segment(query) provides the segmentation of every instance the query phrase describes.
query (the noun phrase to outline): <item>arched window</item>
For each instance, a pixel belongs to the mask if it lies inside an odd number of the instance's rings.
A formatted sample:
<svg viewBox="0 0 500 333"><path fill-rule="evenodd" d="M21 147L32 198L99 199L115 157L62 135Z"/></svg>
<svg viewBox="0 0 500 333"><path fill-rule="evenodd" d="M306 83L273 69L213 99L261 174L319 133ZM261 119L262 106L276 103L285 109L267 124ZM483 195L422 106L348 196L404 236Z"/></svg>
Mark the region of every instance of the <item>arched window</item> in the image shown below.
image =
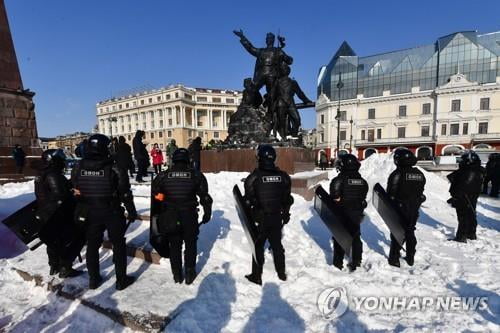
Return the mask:
<svg viewBox="0 0 500 333"><path fill-rule="evenodd" d="M374 148L369 148L364 150L364 158L367 158L372 155L378 153L378 151Z"/></svg>
<svg viewBox="0 0 500 333"><path fill-rule="evenodd" d="M465 148L463 146L459 145L448 145L450 146L445 146L442 151L442 155L449 156L460 155Z"/></svg>
<svg viewBox="0 0 500 333"><path fill-rule="evenodd" d="M427 146L422 146L417 149L417 159L420 160L431 160L432 158L432 148Z"/></svg>

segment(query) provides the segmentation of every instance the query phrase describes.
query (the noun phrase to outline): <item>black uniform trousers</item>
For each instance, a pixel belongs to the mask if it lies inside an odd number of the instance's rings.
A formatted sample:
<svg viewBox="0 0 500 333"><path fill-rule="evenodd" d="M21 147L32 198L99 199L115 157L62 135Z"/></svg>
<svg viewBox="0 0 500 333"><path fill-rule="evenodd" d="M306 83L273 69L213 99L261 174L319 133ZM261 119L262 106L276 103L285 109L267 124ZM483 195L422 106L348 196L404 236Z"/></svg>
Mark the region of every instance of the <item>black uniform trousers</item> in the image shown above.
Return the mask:
<svg viewBox="0 0 500 333"><path fill-rule="evenodd" d="M170 249L170 260L172 272L174 274L181 274L182 268L182 245L185 244L184 257L184 265L186 269L194 269L196 264L197 250L197 241L199 232L197 208L188 208L190 209L176 211L177 217L179 224L176 232L168 233L168 237ZM175 214L174 210L171 214Z"/></svg>
<svg viewBox="0 0 500 333"><path fill-rule="evenodd" d="M468 197L464 197L458 199L455 204L456 211L458 220L458 228L456 234L456 238L460 239L464 239L475 236L476 234L477 223L476 214L477 197L470 198Z"/></svg>
<svg viewBox="0 0 500 333"><path fill-rule="evenodd" d="M272 250L275 268L278 273L285 273L285 252L281 242L282 234L282 219L280 213L272 213L268 214L264 214L259 218L263 221L258 226L258 232L257 239L255 243L255 250L258 263L253 258L252 263L252 274L262 274L262 269L265 259L264 254L266 241L268 240Z"/></svg>
<svg viewBox="0 0 500 333"><path fill-rule="evenodd" d="M50 220L40 233L40 239L46 244L49 266L54 267L71 266L76 257L78 256L85 243L85 238L83 232L75 226L73 226L73 221L68 221L68 217L60 214L56 213L54 218Z"/></svg>
<svg viewBox="0 0 500 333"><path fill-rule="evenodd" d="M405 237L406 253L407 257L413 258L416 252L416 248L417 242L415 234L416 224L419 216L418 211L420 203L414 202L402 202L401 210L403 214L405 219L404 221ZM389 260L399 260L401 247L391 232L391 243L389 256Z"/></svg>
<svg viewBox="0 0 500 333"><path fill-rule="evenodd" d="M115 267L115 271L117 280L125 278L126 274L127 259L125 238L124 237L126 229L126 220L124 214L123 208L110 206L108 207L97 207L89 206L87 220L87 250L86 255L87 267L90 278L94 278L100 275L99 264L99 249L102 244L104 231L107 231L109 240L111 241L113 248L113 260Z"/></svg>
<svg viewBox="0 0 500 333"><path fill-rule="evenodd" d="M494 178L490 180L492 184L490 192L490 196L494 197L498 197L500 190L500 179L496 178Z"/></svg>
<svg viewBox="0 0 500 333"><path fill-rule="evenodd" d="M349 219L349 221L346 221L345 226L353 238L351 252L352 264L359 266L362 260L362 244L360 232L360 225L364 216L362 211L353 210L346 208L345 213ZM334 255L333 262L335 266L342 266L345 253L344 249L340 245L333 237L334 251Z"/></svg>

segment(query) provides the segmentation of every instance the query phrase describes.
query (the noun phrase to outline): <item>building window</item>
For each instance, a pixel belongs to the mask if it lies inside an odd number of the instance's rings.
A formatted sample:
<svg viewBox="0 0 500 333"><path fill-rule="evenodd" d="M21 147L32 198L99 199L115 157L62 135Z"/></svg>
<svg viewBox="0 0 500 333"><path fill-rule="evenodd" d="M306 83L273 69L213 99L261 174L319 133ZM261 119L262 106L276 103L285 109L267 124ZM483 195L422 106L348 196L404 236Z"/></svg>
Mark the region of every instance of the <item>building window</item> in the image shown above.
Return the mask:
<svg viewBox="0 0 500 333"><path fill-rule="evenodd" d="M462 130L463 135L467 135L468 133L468 123L463 123L462 128L463 126L463 132Z"/></svg>
<svg viewBox="0 0 500 333"><path fill-rule="evenodd" d="M398 112L399 117L406 117L407 115L407 106L405 105L400 105L399 108L399 114Z"/></svg>
<svg viewBox="0 0 500 333"><path fill-rule="evenodd" d="M130 122L131 120L131 116L129 115L127 115L127 122Z"/></svg>
<svg viewBox="0 0 500 333"><path fill-rule="evenodd" d="M212 102L215 103L221 103L221 98L219 97L212 97Z"/></svg>
<svg viewBox="0 0 500 333"><path fill-rule="evenodd" d="M459 124L451 124L450 127L450 135L459 135Z"/></svg>
<svg viewBox="0 0 500 333"><path fill-rule="evenodd" d="M431 103L424 103L422 106L422 114L425 115L431 114Z"/></svg>
<svg viewBox="0 0 500 333"><path fill-rule="evenodd" d="M340 140L346 140L346 131L340 131Z"/></svg>
<svg viewBox="0 0 500 333"><path fill-rule="evenodd" d="M146 122L143 122L143 128L141 129L146 130Z"/></svg>
<svg viewBox="0 0 500 333"><path fill-rule="evenodd" d="M128 135L128 141L132 140L131 139L131 135Z"/></svg>
<svg viewBox="0 0 500 333"><path fill-rule="evenodd" d="M170 100L171 98L170 94L167 94L166 96L166 100Z"/></svg>
<svg viewBox="0 0 500 333"><path fill-rule="evenodd" d="M150 134L150 138L153 139L154 139L155 135L154 136L154 132L151 132Z"/></svg>
<svg viewBox="0 0 500 333"><path fill-rule="evenodd" d="M160 108L158 111L158 115L161 119L163 116L163 112Z"/></svg>
<svg viewBox="0 0 500 333"><path fill-rule="evenodd" d="M140 105L144 105L144 100L140 100Z"/></svg>
<svg viewBox="0 0 500 333"><path fill-rule="evenodd" d="M171 126L172 126L173 122L172 123L172 119L168 119L168 125Z"/></svg>
<svg viewBox="0 0 500 333"><path fill-rule="evenodd" d="M480 110L489 110L490 108L490 98L481 98L480 101Z"/></svg>
<svg viewBox="0 0 500 333"><path fill-rule="evenodd" d="M405 136L406 128L404 127L398 127L398 138L405 138Z"/></svg>
<svg viewBox="0 0 500 333"><path fill-rule="evenodd" d="M374 142L375 138L375 130L373 129L369 129L368 132L368 142Z"/></svg>
<svg viewBox="0 0 500 333"><path fill-rule="evenodd" d="M163 128L164 122L163 124L163 120L160 120L159 123L160 128Z"/></svg>
<svg viewBox="0 0 500 333"><path fill-rule="evenodd" d="M378 129L377 130L377 139L381 139L382 137L382 129L380 128Z"/></svg>
<svg viewBox="0 0 500 333"><path fill-rule="evenodd" d="M421 136L424 137L428 137L430 133L430 127L428 126L422 126L421 129Z"/></svg>
<svg viewBox="0 0 500 333"><path fill-rule="evenodd" d="M137 106L137 102L135 101L132 103L133 107L136 107Z"/></svg>
<svg viewBox="0 0 500 333"><path fill-rule="evenodd" d="M142 120L146 120L146 113L143 112L142 115Z"/></svg>
<svg viewBox="0 0 500 333"><path fill-rule="evenodd" d="M214 138L218 139L219 137L219 132L214 132L213 135Z"/></svg>
<svg viewBox="0 0 500 333"><path fill-rule="evenodd" d="M461 111L461 100L459 99L455 100L452 100L451 109L451 111L456 112Z"/></svg>
<svg viewBox="0 0 500 333"><path fill-rule="evenodd" d="M479 134L487 134L488 132L488 122L481 122L480 124L479 122L478 133Z"/></svg>
<svg viewBox="0 0 500 333"><path fill-rule="evenodd" d="M325 120L324 118L324 114L323 113L320 117L320 124L324 124Z"/></svg>
<svg viewBox="0 0 500 333"><path fill-rule="evenodd" d="M365 140L365 130L361 130L361 140Z"/></svg>
<svg viewBox="0 0 500 333"><path fill-rule="evenodd" d="M151 129L154 129L155 127L155 122L153 121L151 121Z"/></svg>
<svg viewBox="0 0 500 333"><path fill-rule="evenodd" d="M441 131L441 135L447 135L447 126L446 124L442 124Z"/></svg>
<svg viewBox="0 0 500 333"><path fill-rule="evenodd" d="M160 138L164 137L163 136L163 132L162 131L158 132L159 139Z"/></svg>
<svg viewBox="0 0 500 333"><path fill-rule="evenodd" d="M167 137L171 138L172 136L172 131L167 131Z"/></svg>
<svg viewBox="0 0 500 333"><path fill-rule="evenodd" d="M198 132L198 137L203 137L203 132Z"/></svg>
<svg viewBox="0 0 500 333"><path fill-rule="evenodd" d="M324 133L322 132L320 136L320 142L323 143L324 141Z"/></svg>
<svg viewBox="0 0 500 333"><path fill-rule="evenodd" d="M113 105L112 108L113 111L116 111L116 105Z"/></svg>
<svg viewBox="0 0 500 333"><path fill-rule="evenodd" d="M161 101L161 96L157 96L157 100L158 102Z"/></svg>
<svg viewBox="0 0 500 333"><path fill-rule="evenodd" d="M229 104L234 104L234 99L232 98L226 98L226 103Z"/></svg>
<svg viewBox="0 0 500 333"><path fill-rule="evenodd" d="M138 114L135 114L134 116L134 120L137 121L138 121Z"/></svg>
<svg viewBox="0 0 500 333"><path fill-rule="evenodd" d="M132 130L130 123L128 126L128 131L131 132Z"/></svg>
<svg viewBox="0 0 500 333"><path fill-rule="evenodd" d="M118 109L121 110L122 110L122 104L120 104L119 106L118 104Z"/></svg>
<svg viewBox="0 0 500 333"><path fill-rule="evenodd" d="M148 100L148 103L152 103L153 101L152 97L151 99L150 97Z"/></svg>
<svg viewBox="0 0 500 333"><path fill-rule="evenodd" d="M126 103L125 106L127 108L129 108L129 103Z"/></svg>
<svg viewBox="0 0 500 333"><path fill-rule="evenodd" d="M184 93L184 97L189 100L192 100L192 95Z"/></svg>
<svg viewBox="0 0 500 333"><path fill-rule="evenodd" d="M172 110L173 109L169 108L167 110L167 116L172 116Z"/></svg>
<svg viewBox="0 0 500 333"><path fill-rule="evenodd" d="M177 91L175 94L175 98L179 98L179 94Z"/></svg>
<svg viewBox="0 0 500 333"><path fill-rule="evenodd" d="M375 110L374 108L370 108L369 110L368 108L368 119L375 119Z"/></svg>
<svg viewBox="0 0 500 333"><path fill-rule="evenodd" d="M200 102L207 102L207 97L203 96L199 96L198 98L197 96L197 101Z"/></svg>

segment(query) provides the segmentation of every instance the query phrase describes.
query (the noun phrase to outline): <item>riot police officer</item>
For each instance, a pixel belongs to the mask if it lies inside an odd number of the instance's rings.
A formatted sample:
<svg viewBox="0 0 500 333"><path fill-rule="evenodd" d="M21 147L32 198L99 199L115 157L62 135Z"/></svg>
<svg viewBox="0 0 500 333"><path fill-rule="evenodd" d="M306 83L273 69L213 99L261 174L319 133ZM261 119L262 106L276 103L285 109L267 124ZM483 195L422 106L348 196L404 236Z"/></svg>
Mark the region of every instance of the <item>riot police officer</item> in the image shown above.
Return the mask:
<svg viewBox="0 0 500 333"><path fill-rule="evenodd" d="M281 242L281 233L283 225L289 222L290 218L289 211L294 199L291 195L291 180L288 174L275 166L276 152L272 146L268 145L260 145L257 150L258 167L247 177L244 184L245 190L245 202L250 208L253 220L257 225L258 234L255 246L257 261L252 260L252 273L245 276L249 281L261 285L262 283L262 269L264 262L264 247L266 240L269 240L273 255L275 268L279 278L284 281L287 279L285 267L285 255L283 246Z"/></svg>
<svg viewBox="0 0 500 333"><path fill-rule="evenodd" d="M458 226L455 238L450 240L467 243L467 239L476 240L476 229L477 225L476 214L476 210L477 200L479 196L486 172L481 165L481 161L478 155L473 151L468 151L461 156L461 160L459 164L459 169L447 176L451 183L449 191L452 197L448 201L456 210L458 221Z"/></svg>
<svg viewBox="0 0 500 333"><path fill-rule="evenodd" d="M343 222L353 237L352 248L352 262L348 264L350 270L353 271L360 266L362 258L362 244L360 236L360 225L364 216L363 212L367 205L365 200L368 190L368 183L363 179L358 171L361 165L355 156L351 154L345 154L338 157L335 165L340 172L330 183L330 195L336 204L341 207L347 220ZM337 241L333 238L334 246L334 252L333 265L340 269L343 269L343 260L345 252Z"/></svg>
<svg viewBox="0 0 500 333"><path fill-rule="evenodd" d="M85 242L84 233L77 229L74 223L74 215L75 201L71 189L71 184L63 174L65 167L66 156L61 149L50 149L43 152L41 158L42 162L39 169L39 174L35 180L35 193L37 201L37 206L36 217L39 223L44 224L39 233L40 239L47 245L47 252L50 269L50 275L54 275L58 273L61 278L77 276L83 272L72 269L72 264L74 260L79 254Z"/></svg>
<svg viewBox="0 0 500 333"><path fill-rule="evenodd" d="M110 139L102 134L93 134L88 140L85 150L85 158L73 169L72 179L78 199L77 212L78 220L86 224L87 232L87 249L86 258L89 275L89 289L96 289L102 281L99 268L99 249L103 240L103 234L105 229L113 246L113 261L115 265L116 283L116 290L122 290L134 282L135 278L126 274L127 259L125 239L126 225L126 218L121 204L123 203L127 211L129 222L135 221L137 214L133 199L127 172L115 166L109 152Z"/></svg>
<svg viewBox="0 0 500 333"><path fill-rule="evenodd" d="M185 283L190 285L196 277L196 272L195 268L197 252L197 240L199 232L198 215L198 196L204 212L201 224L207 223L211 218L213 200L208 192L208 182L202 173L191 166L189 151L181 147L173 153L172 158L173 166L162 172L154 179L152 186L152 194L155 200L160 203L160 212L152 212L159 214L158 221L159 232L167 236L170 249L170 262L175 283L181 283L184 279L182 271L182 245L185 245L184 259L185 273Z"/></svg>
<svg viewBox="0 0 500 333"><path fill-rule="evenodd" d="M426 181L424 174L418 169L414 167L417 161L416 157L410 150L401 148L396 150L393 157L396 168L389 177L387 187L387 193L398 205L404 219L404 223L406 246L406 257L405 259L411 267L414 263L414 259L417 241L415 235L416 224L419 216L418 212L421 204L425 201L425 197L423 193ZM391 244L388 263L393 266L400 267L400 246L393 235L391 233Z"/></svg>

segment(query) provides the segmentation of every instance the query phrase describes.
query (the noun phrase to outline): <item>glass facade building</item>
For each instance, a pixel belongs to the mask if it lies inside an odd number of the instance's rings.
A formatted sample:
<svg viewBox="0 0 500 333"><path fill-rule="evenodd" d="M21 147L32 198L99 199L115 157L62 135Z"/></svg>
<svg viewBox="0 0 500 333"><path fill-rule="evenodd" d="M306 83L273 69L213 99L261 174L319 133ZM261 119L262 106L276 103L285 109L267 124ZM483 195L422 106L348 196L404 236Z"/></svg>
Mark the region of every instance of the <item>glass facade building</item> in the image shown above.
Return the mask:
<svg viewBox="0 0 500 333"><path fill-rule="evenodd" d="M480 83L494 83L500 74L500 31L481 35L474 31L456 32L440 38L435 43L414 48L361 57L357 56L351 47L344 41L327 66L323 66L320 70L317 90L318 96L323 93L332 101L338 100L339 92L337 85L340 76L344 85L340 91L340 100L356 99L358 95L362 95L366 98L371 97L382 96L384 91L388 91L392 94L410 93L413 87L420 87L420 91L431 90L448 82L451 75L459 73L464 74L468 80Z"/></svg>

